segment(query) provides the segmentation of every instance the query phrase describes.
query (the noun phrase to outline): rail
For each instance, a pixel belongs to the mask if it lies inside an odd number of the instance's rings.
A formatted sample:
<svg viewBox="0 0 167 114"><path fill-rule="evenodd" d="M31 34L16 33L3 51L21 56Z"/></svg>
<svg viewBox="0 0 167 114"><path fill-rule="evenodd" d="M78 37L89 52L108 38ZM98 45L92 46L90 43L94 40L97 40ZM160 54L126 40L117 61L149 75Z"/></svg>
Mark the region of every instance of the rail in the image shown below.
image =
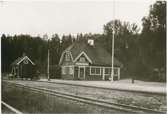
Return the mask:
<svg viewBox="0 0 167 114"><path fill-rule="evenodd" d="M23 113L11 106L3 101L1 101L1 103L13 112L17 114L23 114Z"/></svg>
<svg viewBox="0 0 167 114"><path fill-rule="evenodd" d="M99 106L107 108L109 108L121 111L127 112L131 112L135 113L140 112L157 113L165 113L165 112L157 110L156 110L140 107L127 105L116 103L109 102L101 100L93 99L94 98L83 97L76 95L68 94L70 93L60 92L58 91L45 88L37 87L28 86L23 84L20 84L12 82L7 82L5 83L11 84L17 87L21 87L35 91L46 94L49 94L55 96L62 97L64 98L73 100L85 103Z"/></svg>

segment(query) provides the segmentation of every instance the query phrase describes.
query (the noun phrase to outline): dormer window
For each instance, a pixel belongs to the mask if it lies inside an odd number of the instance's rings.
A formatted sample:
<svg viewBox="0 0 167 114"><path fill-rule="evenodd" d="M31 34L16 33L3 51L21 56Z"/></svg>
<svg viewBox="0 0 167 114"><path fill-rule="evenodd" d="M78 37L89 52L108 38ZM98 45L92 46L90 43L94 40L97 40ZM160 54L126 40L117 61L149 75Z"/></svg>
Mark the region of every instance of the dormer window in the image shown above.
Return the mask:
<svg viewBox="0 0 167 114"><path fill-rule="evenodd" d="M70 61L70 53L68 52L66 52L65 59L66 61Z"/></svg>

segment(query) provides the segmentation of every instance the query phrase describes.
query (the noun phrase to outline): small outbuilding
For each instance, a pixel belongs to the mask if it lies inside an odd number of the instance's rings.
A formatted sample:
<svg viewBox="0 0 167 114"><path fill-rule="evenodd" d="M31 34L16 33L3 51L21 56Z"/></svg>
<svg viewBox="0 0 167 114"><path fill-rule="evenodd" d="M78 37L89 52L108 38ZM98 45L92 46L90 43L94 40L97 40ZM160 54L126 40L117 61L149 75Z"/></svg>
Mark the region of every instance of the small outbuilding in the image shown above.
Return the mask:
<svg viewBox="0 0 167 114"><path fill-rule="evenodd" d="M60 59L59 64L61 67L61 75L63 79L84 80L109 80L111 77L112 62L112 58L109 52L108 52L103 48L98 45L95 45L93 40L88 40L88 42L76 42L74 43L66 49L63 52ZM118 80L120 79L120 70L123 66L123 64L116 58L114 58L114 77L111 79Z"/></svg>
<svg viewBox="0 0 167 114"><path fill-rule="evenodd" d="M12 68L12 73L14 77L19 78L32 78L35 72L35 63L33 62L32 61L29 57L24 54L23 56L18 58L11 64Z"/></svg>

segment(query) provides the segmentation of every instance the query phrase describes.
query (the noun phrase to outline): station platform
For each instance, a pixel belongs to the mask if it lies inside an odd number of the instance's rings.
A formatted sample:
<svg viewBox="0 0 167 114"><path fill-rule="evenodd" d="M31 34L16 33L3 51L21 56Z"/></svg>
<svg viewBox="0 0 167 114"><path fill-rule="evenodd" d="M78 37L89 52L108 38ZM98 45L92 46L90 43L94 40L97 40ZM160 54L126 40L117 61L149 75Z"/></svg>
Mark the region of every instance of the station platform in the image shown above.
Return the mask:
<svg viewBox="0 0 167 114"><path fill-rule="evenodd" d="M139 92L148 93L159 94L166 95L166 83L158 82L147 82L136 80L135 79L135 83L132 84L130 79L126 79L117 81L110 82L112 81L86 81L82 80L84 81L69 80L53 79L52 78L49 82L54 83L54 82L57 83L67 84L74 85L90 87L100 88L107 89L112 89L126 91ZM46 79L40 79L40 81L47 81L48 83L48 80Z"/></svg>

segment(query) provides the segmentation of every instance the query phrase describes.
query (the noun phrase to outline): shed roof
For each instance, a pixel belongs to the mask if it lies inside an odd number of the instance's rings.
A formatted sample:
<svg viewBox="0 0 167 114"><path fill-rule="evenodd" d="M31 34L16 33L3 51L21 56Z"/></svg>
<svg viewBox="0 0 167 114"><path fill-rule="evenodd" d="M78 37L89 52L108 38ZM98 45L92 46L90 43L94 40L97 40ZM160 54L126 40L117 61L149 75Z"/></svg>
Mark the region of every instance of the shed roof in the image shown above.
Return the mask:
<svg viewBox="0 0 167 114"><path fill-rule="evenodd" d="M97 45L92 46L87 43L81 42L76 42L74 43L68 47L65 51L70 51L72 55L74 60L75 60L75 59L80 53L85 52L87 55L91 60L93 65L104 65L111 66L112 64L112 58L109 52L108 52L103 48ZM114 66L122 66L122 63L114 57Z"/></svg>
<svg viewBox="0 0 167 114"><path fill-rule="evenodd" d="M34 66L35 64L28 58L30 57L24 56L20 57L19 57L10 65L19 65L23 60L28 59Z"/></svg>

